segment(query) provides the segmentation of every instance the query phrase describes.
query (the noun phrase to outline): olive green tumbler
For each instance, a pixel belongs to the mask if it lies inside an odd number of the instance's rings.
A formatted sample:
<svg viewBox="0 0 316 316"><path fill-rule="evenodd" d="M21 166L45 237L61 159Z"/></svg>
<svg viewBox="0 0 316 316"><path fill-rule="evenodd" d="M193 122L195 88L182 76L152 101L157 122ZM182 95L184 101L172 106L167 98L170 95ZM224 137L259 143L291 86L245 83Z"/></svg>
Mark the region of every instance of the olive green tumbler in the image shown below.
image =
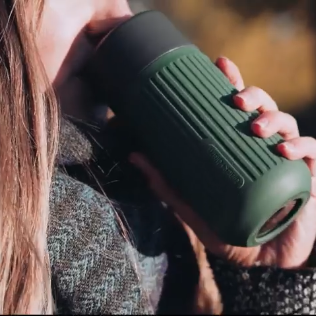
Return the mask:
<svg viewBox="0 0 316 316"><path fill-rule="evenodd" d="M275 146L283 140L278 134L266 139L257 138L251 131L251 122L258 114L257 112L247 113L237 109L232 100L232 96L238 92L216 66L200 50L181 34L162 13L154 11L146 11L131 18L117 27L106 36L97 49L94 63L91 72L97 92L107 103L118 117L124 119L138 136L145 149L145 153L168 182L222 241L232 245L250 247L265 243L281 233L292 221L310 197L311 183L310 171L303 160L291 161L279 156Z"/></svg>

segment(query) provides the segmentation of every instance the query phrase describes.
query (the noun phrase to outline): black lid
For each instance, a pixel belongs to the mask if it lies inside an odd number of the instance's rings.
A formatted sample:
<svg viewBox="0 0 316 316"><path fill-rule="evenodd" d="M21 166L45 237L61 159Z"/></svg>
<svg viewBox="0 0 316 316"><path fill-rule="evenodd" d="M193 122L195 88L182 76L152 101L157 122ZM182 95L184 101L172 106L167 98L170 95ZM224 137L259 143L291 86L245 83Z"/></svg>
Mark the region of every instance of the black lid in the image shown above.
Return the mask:
<svg viewBox="0 0 316 316"><path fill-rule="evenodd" d="M164 14L157 11L146 11L134 16L117 27L104 39L98 47L92 65L89 70L89 75L93 83L97 85L98 89L103 89L102 93L114 93L123 89L130 82L147 66L159 57L167 52L179 47L187 45L191 45L190 41L179 31L175 27Z"/></svg>

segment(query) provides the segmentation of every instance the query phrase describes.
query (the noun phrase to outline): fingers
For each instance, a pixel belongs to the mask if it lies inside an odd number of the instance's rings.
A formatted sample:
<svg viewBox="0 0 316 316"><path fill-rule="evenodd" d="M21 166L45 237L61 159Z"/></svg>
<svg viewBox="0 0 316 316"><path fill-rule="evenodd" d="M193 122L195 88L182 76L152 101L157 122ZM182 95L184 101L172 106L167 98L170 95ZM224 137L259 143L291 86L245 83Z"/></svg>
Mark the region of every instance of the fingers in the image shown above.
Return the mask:
<svg viewBox="0 0 316 316"><path fill-rule="evenodd" d="M263 90L257 87L252 86L246 88L236 95L234 96L234 100L237 107L244 111L248 111L251 112L257 110L261 112L270 111L277 111L278 108L274 100L270 96L270 95Z"/></svg>
<svg viewBox="0 0 316 316"><path fill-rule="evenodd" d="M291 139L285 142L278 145L278 149L282 154L285 157L291 160L304 159L302 158L309 159L316 159L316 141L314 138L310 137L299 137L301 138L297 138Z"/></svg>
<svg viewBox="0 0 316 316"><path fill-rule="evenodd" d="M224 74L229 80L240 92L236 95L234 97L235 104L242 110L251 112L257 110L261 112L270 111L274 111L279 110L274 100L263 90L257 87L253 87L253 86L245 88L244 83L242 77L238 68L232 61L225 57L221 57L216 60L215 64Z"/></svg>
<svg viewBox="0 0 316 316"><path fill-rule="evenodd" d="M278 145L278 149L281 154L288 159L293 160L304 159L306 163L310 170L312 177L312 190L311 195L316 198L316 139L309 137L301 137L299 138L295 138Z"/></svg>
<svg viewBox="0 0 316 316"><path fill-rule="evenodd" d="M278 151L287 159L292 160L304 159L306 162L310 170L313 177L316 177L316 140L311 137L299 137L299 130L295 119L289 114L277 111L271 111L261 114L252 124L252 130L258 137L266 138L278 133L286 140L277 146Z"/></svg>
<svg viewBox="0 0 316 316"><path fill-rule="evenodd" d="M270 137L275 134L278 133L286 140L299 137L299 130L295 118L289 114L278 111L268 111L260 115L257 119L253 121L252 125L252 129L255 134L260 137L266 138Z"/></svg>
<svg viewBox="0 0 316 316"><path fill-rule="evenodd" d="M216 64L228 78L232 84L236 86L241 91L234 96L235 105L243 111L252 112L256 110L262 113L252 124L252 129L255 134L260 137L267 138L277 133L281 135L285 140L287 142L278 145L278 149L283 156L291 160L304 159L308 165L311 171L313 176L316 176L316 140L312 138L299 138L299 130L295 119L290 115L279 111L276 103L267 92L261 89L253 86L245 88L241 75L237 66L231 61L223 56L217 59Z"/></svg>
<svg viewBox="0 0 316 316"><path fill-rule="evenodd" d="M239 90L245 89L244 88L244 83L242 77L238 68L234 63L227 58L225 57L221 57L217 59L215 63L216 65L224 74L235 87Z"/></svg>

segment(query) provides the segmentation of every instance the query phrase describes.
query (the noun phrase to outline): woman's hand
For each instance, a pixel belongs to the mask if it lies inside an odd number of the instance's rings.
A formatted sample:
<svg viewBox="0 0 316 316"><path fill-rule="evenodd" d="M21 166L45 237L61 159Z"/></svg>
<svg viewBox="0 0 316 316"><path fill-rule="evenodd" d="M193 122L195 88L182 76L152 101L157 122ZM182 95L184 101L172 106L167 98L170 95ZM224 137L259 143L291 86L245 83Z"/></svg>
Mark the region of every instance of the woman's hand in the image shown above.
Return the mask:
<svg viewBox="0 0 316 316"><path fill-rule="evenodd" d="M300 137L298 128L295 119L291 116L278 110L277 105L267 93L256 87L245 87L239 71L235 64L225 58L219 58L216 63L221 70L236 87L240 91L234 98L236 106L245 111L259 110L261 114L252 124L252 129L255 134L263 138L269 137L276 133L281 134L286 141L276 147L282 155L291 160L304 158L311 172L312 178L312 196L307 204L290 227L276 238L268 243L261 246L250 248L235 247L222 243L197 216L190 207L184 204L167 185L160 175L141 154L132 154L131 161L148 177L150 185L159 198L171 207L176 213L195 233L208 250L214 254L242 265L249 266L256 264L267 265L276 265L283 268L297 268L305 265L313 249L316 235L316 140L308 137ZM193 232L187 229L191 234Z"/></svg>

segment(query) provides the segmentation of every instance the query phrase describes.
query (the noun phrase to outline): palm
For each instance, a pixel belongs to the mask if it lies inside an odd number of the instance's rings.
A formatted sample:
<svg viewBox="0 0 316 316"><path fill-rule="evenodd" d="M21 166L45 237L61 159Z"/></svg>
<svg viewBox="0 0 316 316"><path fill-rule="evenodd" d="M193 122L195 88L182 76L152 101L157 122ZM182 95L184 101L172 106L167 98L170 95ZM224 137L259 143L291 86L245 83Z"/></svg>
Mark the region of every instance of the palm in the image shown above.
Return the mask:
<svg viewBox="0 0 316 316"><path fill-rule="evenodd" d="M308 203L297 218L290 227L274 240L262 246L259 253L258 260L264 264L274 264L280 267L287 268L291 268L300 267L305 264L309 257L314 245L315 235L315 222L310 219L314 218L314 214L316 207L316 199L312 196Z"/></svg>
<svg viewBox="0 0 316 316"><path fill-rule="evenodd" d="M220 241L216 239L215 243L212 243L209 247L219 255L244 266L251 266L257 264L270 266L273 265L284 268L292 268L301 267L308 259L313 247L315 236L315 222L310 220L310 213L316 209L316 200L313 196L298 217L290 226L290 227L281 234L275 239L263 245L252 248L243 248L225 245L227 246L221 245Z"/></svg>
<svg viewBox="0 0 316 316"><path fill-rule="evenodd" d="M295 268L300 267L306 263L312 251L316 235L315 227L316 217L316 199L313 194L309 201L292 224L286 230L273 240L263 245L255 247L249 248L238 247L225 244L219 239L197 215L192 209L181 201L165 182L157 170L152 167L145 157L140 154L133 154L132 161L138 167L147 175L151 189L155 192L160 199L164 201L176 211L180 221L187 223L190 227L190 236L193 232L198 232L198 238L210 252L220 257L244 266L252 266L256 264L286 268ZM185 227L188 231L188 227L185 223Z"/></svg>

